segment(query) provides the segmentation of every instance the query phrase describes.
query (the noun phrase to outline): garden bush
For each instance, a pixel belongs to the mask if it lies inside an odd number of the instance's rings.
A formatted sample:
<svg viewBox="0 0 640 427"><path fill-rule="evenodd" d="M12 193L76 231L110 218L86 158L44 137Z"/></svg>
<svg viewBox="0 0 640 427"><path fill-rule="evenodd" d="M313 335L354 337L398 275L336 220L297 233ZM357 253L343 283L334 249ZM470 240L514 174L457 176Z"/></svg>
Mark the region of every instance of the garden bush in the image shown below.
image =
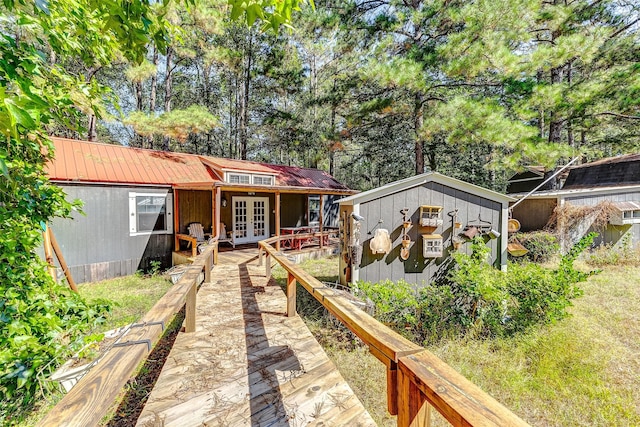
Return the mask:
<svg viewBox="0 0 640 427"><path fill-rule="evenodd" d="M519 233L514 237L529 251L524 257L534 262L546 262L551 260L555 256L559 254L560 246L557 237L551 233L543 231L535 231L537 232Z"/></svg>
<svg viewBox="0 0 640 427"><path fill-rule="evenodd" d="M640 266L640 247L633 247L631 240L632 234L628 233L622 238L620 243L616 245L607 244L597 247L584 256L584 260L590 265L598 268L612 265L617 266L629 265L630 266Z"/></svg>
<svg viewBox="0 0 640 427"><path fill-rule="evenodd" d="M558 269L548 269L533 263L510 263L506 274L488 264L489 249L480 238L473 240L471 256L460 252L453 254L454 264L445 280L418 287L402 281L397 282L387 281L378 283L360 282L354 286L355 293L372 301L375 306L375 317L416 342L425 345L447 337L470 334L474 336L502 336L524 331L531 325L552 322L565 316L573 298L582 294L576 283L586 280L590 273L584 273L575 269L573 264L577 256L592 243L595 233L584 237L567 255L561 258Z"/></svg>

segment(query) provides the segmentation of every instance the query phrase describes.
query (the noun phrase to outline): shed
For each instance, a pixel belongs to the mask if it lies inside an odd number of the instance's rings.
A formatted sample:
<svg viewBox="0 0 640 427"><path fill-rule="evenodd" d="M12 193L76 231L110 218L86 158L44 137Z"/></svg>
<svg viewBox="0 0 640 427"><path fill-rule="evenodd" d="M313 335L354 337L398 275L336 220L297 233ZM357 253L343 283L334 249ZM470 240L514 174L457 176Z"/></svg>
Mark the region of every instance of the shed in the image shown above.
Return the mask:
<svg viewBox="0 0 640 427"><path fill-rule="evenodd" d="M189 223L200 222L207 233L217 237L224 228L234 244L250 244L280 233L281 228L307 226L319 229L337 227L337 205L332 204L337 197L355 193L322 170L210 157L183 153L158 151L69 139L53 138L56 158L46 166L51 181L64 188L70 200L79 199L84 203L83 214L75 213L72 219L55 219L51 225L74 279L78 283L94 281L130 274L150 268L153 262L167 268L182 258L181 249L186 249Z"/></svg>
<svg viewBox="0 0 640 427"><path fill-rule="evenodd" d="M430 172L402 180L339 200L341 254L340 259L340 279L343 284L360 280L374 282L388 279L395 281L401 279L417 285L428 283L445 271L450 252L454 250L470 251L469 244L464 243L463 234L474 227L486 236L487 243L491 249L491 263L506 271L507 257L507 237L508 203L514 199L496 192L434 172ZM388 230L391 246L389 253L374 253L370 243L380 228ZM410 242L404 252L402 241L408 238Z"/></svg>
<svg viewBox="0 0 640 427"><path fill-rule="evenodd" d="M513 208L512 216L520 221L522 231L533 231L543 229L549 221L556 207L570 204L576 206L592 207L605 202L610 203L614 211L605 230L594 230L600 232L594 244L616 244L624 240L636 245L640 244L640 209L635 208L640 205L640 154L633 154L608 158L574 167L570 171L562 189L551 191L538 191L528 196ZM586 223L577 238L595 229ZM561 241L563 249L567 250L574 241ZM527 194L509 194L518 200Z"/></svg>

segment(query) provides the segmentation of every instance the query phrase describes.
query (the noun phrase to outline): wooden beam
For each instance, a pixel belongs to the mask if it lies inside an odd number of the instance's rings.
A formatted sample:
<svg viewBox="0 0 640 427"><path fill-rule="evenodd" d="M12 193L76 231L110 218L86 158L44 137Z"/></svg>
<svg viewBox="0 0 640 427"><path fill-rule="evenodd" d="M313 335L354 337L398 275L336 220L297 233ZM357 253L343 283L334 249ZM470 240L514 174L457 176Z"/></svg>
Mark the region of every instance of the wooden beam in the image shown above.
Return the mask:
<svg viewBox="0 0 640 427"><path fill-rule="evenodd" d="M296 309L296 284L297 284L295 276L289 272L287 283L287 293L286 291L287 299L287 317L293 317L297 314Z"/></svg>
<svg viewBox="0 0 640 427"><path fill-rule="evenodd" d="M211 229L212 237L217 237L218 235L218 227L216 221L216 212L217 210L215 189L211 189L211 205L212 203L211 217L212 231Z"/></svg>
<svg viewBox="0 0 640 427"><path fill-rule="evenodd" d="M220 237L220 233L221 225L220 227L221 207L221 189L217 187L216 187L214 191L215 191L215 200L216 212L215 216L216 232L215 236ZM226 238L228 236L221 236Z"/></svg>
<svg viewBox="0 0 640 427"><path fill-rule="evenodd" d="M271 276L271 258L269 253L267 252L265 255L265 276L269 279Z"/></svg>
<svg viewBox="0 0 640 427"><path fill-rule="evenodd" d="M185 332L188 333L195 332L196 316L196 301L198 281L197 278L189 290L186 297L185 318Z"/></svg>
<svg viewBox="0 0 640 427"><path fill-rule="evenodd" d="M280 192L277 191L275 194L275 233L276 237L280 236L281 230L280 232L281 220L281 207ZM280 240L276 240L276 248L279 252L280 248Z"/></svg>
<svg viewBox="0 0 640 427"><path fill-rule="evenodd" d="M50 229L47 225L42 234L44 239L43 243L46 263L48 264L47 269L49 273L53 280L57 282L56 268L54 263L52 246L50 234Z"/></svg>
<svg viewBox="0 0 640 427"><path fill-rule="evenodd" d="M72 277L65 259L64 259L61 248L60 248L53 232L50 227L46 227L49 233L50 240L53 250L64 273L70 288L73 292L78 292L78 289Z"/></svg>
<svg viewBox="0 0 640 427"><path fill-rule="evenodd" d="M322 233L323 231L323 213L324 199L323 194L319 195L319 232ZM322 236L320 239L320 243L319 245L322 250L323 247L323 242L324 238Z"/></svg>
<svg viewBox="0 0 640 427"><path fill-rule="evenodd" d="M227 185L222 185L217 187L224 191L237 192L249 192L273 194L277 192L291 194L315 194L338 195L344 195L344 196L356 194L358 191L350 190L335 190L322 188L304 187L275 187L255 186L237 185L239 186Z"/></svg>
<svg viewBox="0 0 640 427"><path fill-rule="evenodd" d="M387 368L387 402L388 412L392 415L398 415L398 384L397 367L397 363L393 362Z"/></svg>
<svg viewBox="0 0 640 427"><path fill-rule="evenodd" d="M525 422L430 352L401 336L350 303L332 289L325 286L310 274L302 270L269 245L279 237L260 241L259 246L265 251L269 268L271 259L275 259L290 275L331 313L365 343L369 348L371 353L387 367L388 407L390 412L398 412L398 426L429 426L431 406L435 408L449 422L455 426L527 426ZM288 283L294 280L289 276Z"/></svg>
<svg viewBox="0 0 640 427"><path fill-rule="evenodd" d="M195 259L193 264L189 266L179 281L173 286L166 293L141 320L142 327L132 328L125 338L129 345L111 348L105 355L62 399L46 416L39 424L43 426L97 426L102 418L111 407L127 382L149 353L161 335L165 325L169 325L177 312L184 306L188 293L193 291L197 280L206 262L206 258L211 256L214 247L212 245L205 248L202 254Z"/></svg>
<svg viewBox="0 0 640 427"><path fill-rule="evenodd" d="M413 398L426 401L454 426L492 425L499 426L528 426L525 422L474 384L427 350L419 353L402 357L398 363L399 371L398 375L399 394L404 395L402 387L406 387L406 382L412 384L409 394L409 399ZM409 413L417 413L413 405ZM404 411L399 402L399 411ZM399 427L401 417L399 412L398 419ZM421 393L418 397L416 389Z"/></svg>

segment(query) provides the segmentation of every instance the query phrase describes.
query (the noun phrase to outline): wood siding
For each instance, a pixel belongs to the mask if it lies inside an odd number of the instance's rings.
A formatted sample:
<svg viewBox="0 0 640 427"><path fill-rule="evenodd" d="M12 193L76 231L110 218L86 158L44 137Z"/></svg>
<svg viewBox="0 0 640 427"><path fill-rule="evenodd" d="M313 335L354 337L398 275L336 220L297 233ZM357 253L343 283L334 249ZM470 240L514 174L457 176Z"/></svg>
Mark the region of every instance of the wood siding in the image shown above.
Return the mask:
<svg viewBox="0 0 640 427"><path fill-rule="evenodd" d="M202 224L206 234L212 231L212 192L201 190L178 190L178 202L179 226L180 230L175 232L183 234L188 234L188 225L193 222L198 222Z"/></svg>
<svg viewBox="0 0 640 427"><path fill-rule="evenodd" d="M554 210L557 205L557 201L556 197L551 199L526 199L515 207L512 213L512 217L520 222L522 232L534 231L543 229L546 225Z"/></svg>
<svg viewBox="0 0 640 427"><path fill-rule="evenodd" d="M159 261L164 269L171 266L172 234L157 234L130 236L129 229L129 192L168 194L169 189L142 187L117 187L93 185L63 185L68 200L80 199L84 204L82 209L85 215L74 212L71 219L55 219L50 226L59 243L74 280L78 283L91 282L132 274L139 270L147 270L151 265L151 261Z"/></svg>
<svg viewBox="0 0 640 427"><path fill-rule="evenodd" d="M453 232L453 213L458 208L458 221L465 225L480 219L490 222L495 230L501 231L501 204L475 195L433 182L410 188L359 205L359 214L365 218L361 230L361 243L363 247L363 254L359 269L358 280L376 282L387 279L394 281L403 279L410 283L419 285L428 283L446 271L450 259L449 254L452 249L451 239L465 228ZM443 224L431 233L442 234L444 251L442 258L423 258L422 234L431 234L418 225L421 205L434 205L443 207L442 214ZM393 245L390 254L373 255L370 250L369 244L379 220L383 220L379 227L389 230ZM409 215L413 224L408 232L412 242L409 258L404 262L400 257L402 226L402 215L399 211L404 208L409 208ZM491 250L491 262L499 265L500 239L494 239L487 243ZM465 243L460 250L469 252L471 244Z"/></svg>
<svg viewBox="0 0 640 427"><path fill-rule="evenodd" d="M607 244L617 245L621 243L623 237L627 236L633 246L640 244L640 224L626 225L610 225L604 231L591 229L590 231L595 231L600 234L594 241L594 245ZM606 201L614 202L635 201L640 201L640 191L627 192L614 194L607 194L566 197L564 203L570 203L574 205L585 206L593 206Z"/></svg>

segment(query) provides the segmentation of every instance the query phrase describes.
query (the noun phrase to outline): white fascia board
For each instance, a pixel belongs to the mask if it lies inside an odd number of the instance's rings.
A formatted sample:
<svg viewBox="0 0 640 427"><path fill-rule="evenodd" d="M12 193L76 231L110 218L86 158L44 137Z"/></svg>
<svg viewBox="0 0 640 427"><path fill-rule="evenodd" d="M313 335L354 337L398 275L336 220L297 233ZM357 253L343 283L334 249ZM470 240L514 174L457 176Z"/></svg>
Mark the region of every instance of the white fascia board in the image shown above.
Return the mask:
<svg viewBox="0 0 640 427"><path fill-rule="evenodd" d="M338 200L336 203L348 205L352 205L358 203L363 203L410 188L425 184L429 182L435 182L444 185L497 202L502 203L516 201L516 199L476 185L472 184L434 172L429 172L424 174L411 177L391 183L375 189L370 190Z"/></svg>
<svg viewBox="0 0 640 427"><path fill-rule="evenodd" d="M621 186L597 188L566 190L561 190L537 192L527 196L527 199L539 199L564 198L585 195L592 195L615 194L632 192L640 190L640 185L634 185L630 186ZM516 194L509 194L514 200L518 200L527 195L525 193L520 193Z"/></svg>

